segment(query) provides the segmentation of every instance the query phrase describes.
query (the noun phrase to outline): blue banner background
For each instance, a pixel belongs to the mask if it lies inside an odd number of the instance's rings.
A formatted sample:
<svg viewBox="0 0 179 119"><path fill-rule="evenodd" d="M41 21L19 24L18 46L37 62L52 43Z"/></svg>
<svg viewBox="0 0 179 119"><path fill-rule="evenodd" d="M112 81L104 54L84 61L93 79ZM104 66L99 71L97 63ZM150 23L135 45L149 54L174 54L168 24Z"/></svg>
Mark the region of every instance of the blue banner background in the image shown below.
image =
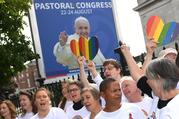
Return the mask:
<svg viewBox="0 0 179 119"><path fill-rule="evenodd" d="M111 0L52 0L34 0L34 4L35 8L37 22L40 39L45 68L45 71L47 78L56 76L69 74L70 71L65 67L57 63L55 58L53 54L53 49L54 45L58 42L59 33L63 31L65 31L69 34L73 34L74 32L74 21L77 17L82 16L86 17L89 20L91 28L90 36L92 36L96 35L99 39L99 43L101 51L105 57L106 58L113 58L119 60L119 58L118 54L114 54L114 50L117 46L118 48L118 43L115 26L113 14L111 6L107 6L104 8L76 8L75 6L77 2L83 3L102 2L107 2L111 4L109 5L112 5ZM61 8L57 9L53 7L49 8L49 6L45 6L46 3L69 3L74 5L73 8L71 7L64 9ZM82 14L78 12L74 13L75 10L81 10L86 12ZM41 5L41 7L37 6Z"/></svg>

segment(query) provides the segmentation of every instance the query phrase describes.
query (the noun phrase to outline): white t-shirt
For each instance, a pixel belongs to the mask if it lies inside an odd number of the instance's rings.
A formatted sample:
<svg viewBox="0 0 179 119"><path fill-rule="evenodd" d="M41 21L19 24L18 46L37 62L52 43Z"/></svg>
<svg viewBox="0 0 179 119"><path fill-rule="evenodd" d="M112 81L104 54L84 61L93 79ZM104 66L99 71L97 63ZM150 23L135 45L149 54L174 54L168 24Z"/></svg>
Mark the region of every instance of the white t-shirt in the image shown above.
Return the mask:
<svg viewBox="0 0 179 119"><path fill-rule="evenodd" d="M79 37L79 34L78 36L75 32L75 34L73 34L69 36L68 37L66 44L67 45L61 46L59 42L55 44L53 52L56 58L56 61L59 63L65 65L63 66L68 66L69 69L79 68L79 66L75 57L71 51L70 44L71 40L73 40L74 39L78 41ZM104 60L105 60L105 58L100 50L101 49L99 49L97 54L93 60L96 64L102 65Z"/></svg>
<svg viewBox="0 0 179 119"><path fill-rule="evenodd" d="M99 74L95 77L91 79L97 84L98 88L99 88L102 81L104 80L102 78ZM125 103L129 101L127 99L121 90L122 95L121 100L121 102L125 102ZM105 102L102 102L102 106L105 105ZM121 85L119 81L120 87Z"/></svg>
<svg viewBox="0 0 179 119"><path fill-rule="evenodd" d="M65 113L61 108L51 107L50 111L49 112L46 117L42 118L39 117L37 112L37 114L36 114L31 118L30 119L68 119L67 115Z"/></svg>
<svg viewBox="0 0 179 119"><path fill-rule="evenodd" d="M73 105L73 101L67 101L65 105L64 109L65 113L67 109L70 105Z"/></svg>
<svg viewBox="0 0 179 119"><path fill-rule="evenodd" d="M179 105L179 94L177 95L170 101L169 101L167 105L161 109L158 109L157 106L159 99L157 96L153 95L153 101L152 105L153 104L150 112L150 116L149 119L178 119L179 117L178 109Z"/></svg>
<svg viewBox="0 0 179 119"><path fill-rule="evenodd" d="M84 118L82 119L90 119L91 113L91 112Z"/></svg>
<svg viewBox="0 0 179 119"><path fill-rule="evenodd" d="M172 100L168 102L167 106L163 107L165 108L160 109L159 113L158 116L159 114L159 119L179 119L179 110L178 112L179 108L179 94L177 94Z"/></svg>
<svg viewBox="0 0 179 119"><path fill-rule="evenodd" d="M97 84L99 90L100 85L103 80L101 76L99 74L95 77L91 79Z"/></svg>
<svg viewBox="0 0 179 119"><path fill-rule="evenodd" d="M159 110L157 106L158 105L159 97L155 96L152 91L152 99L153 97L151 108L149 112L149 114L148 119L158 119L158 114Z"/></svg>
<svg viewBox="0 0 179 119"><path fill-rule="evenodd" d="M107 112L103 111L103 110L98 113L95 117L94 119L146 119L146 116L145 118L144 114L139 107L133 104L127 103L122 103L122 106L117 110L113 112Z"/></svg>
<svg viewBox="0 0 179 119"><path fill-rule="evenodd" d="M77 110L75 110L73 109L73 105L71 105L67 108L66 113L68 117L68 119L81 119L86 118L86 115L87 117L90 113L86 108L84 105L81 109Z"/></svg>
<svg viewBox="0 0 179 119"><path fill-rule="evenodd" d="M18 119L29 119L34 116L34 113L32 112L28 112L30 113L25 113L25 115L21 116L23 115L18 116Z"/></svg>
<svg viewBox="0 0 179 119"><path fill-rule="evenodd" d="M67 109L70 105L73 105L73 101L69 100L66 101L63 111L64 109L65 113ZM58 107L60 108L60 106L61 102Z"/></svg>
<svg viewBox="0 0 179 119"><path fill-rule="evenodd" d="M153 99L149 97L148 97L146 94L141 102L133 103L131 104L135 104L140 107L146 116L149 116L150 111L152 107L153 101Z"/></svg>

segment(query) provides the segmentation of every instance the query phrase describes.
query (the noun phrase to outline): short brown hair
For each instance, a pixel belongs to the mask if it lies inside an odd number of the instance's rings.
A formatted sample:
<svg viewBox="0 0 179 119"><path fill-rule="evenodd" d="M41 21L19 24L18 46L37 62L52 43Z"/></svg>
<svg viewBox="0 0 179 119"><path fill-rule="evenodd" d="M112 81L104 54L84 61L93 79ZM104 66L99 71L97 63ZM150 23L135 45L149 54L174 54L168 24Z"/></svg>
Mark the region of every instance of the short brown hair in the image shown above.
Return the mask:
<svg viewBox="0 0 179 119"><path fill-rule="evenodd" d="M80 81L72 80L74 81L70 81L68 84L68 89L69 87L69 86L74 85L78 86L80 90L81 91L83 87L83 85Z"/></svg>
<svg viewBox="0 0 179 119"><path fill-rule="evenodd" d="M121 70L120 73L121 77L123 75L122 72L122 67L120 63L121 62L119 62L114 59L106 59L103 63L103 67L104 67L110 64L113 65L116 69L120 69Z"/></svg>
<svg viewBox="0 0 179 119"><path fill-rule="evenodd" d="M25 91L20 91L19 94L19 96L24 95L28 97L28 98L31 102L32 108L32 112L35 114L37 112L36 105L35 107L32 93ZM25 116L26 112L26 110L22 109L22 116L21 114L22 117Z"/></svg>
<svg viewBox="0 0 179 119"><path fill-rule="evenodd" d="M117 69L122 69L121 64L117 61L114 59L106 59L103 64L103 66L106 66L110 64L112 65Z"/></svg>

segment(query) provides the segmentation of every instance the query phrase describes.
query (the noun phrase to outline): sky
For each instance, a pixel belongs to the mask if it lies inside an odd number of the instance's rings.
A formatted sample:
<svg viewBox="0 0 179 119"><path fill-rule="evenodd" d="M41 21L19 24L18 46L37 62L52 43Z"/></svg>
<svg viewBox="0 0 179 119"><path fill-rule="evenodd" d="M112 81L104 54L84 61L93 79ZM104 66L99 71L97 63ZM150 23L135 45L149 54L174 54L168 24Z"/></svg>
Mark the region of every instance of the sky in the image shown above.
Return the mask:
<svg viewBox="0 0 179 119"><path fill-rule="evenodd" d="M140 55L146 51L145 46L145 42L142 27L139 14L135 11L132 9L134 8L138 5L137 0L112 0L113 2L114 9L113 9L115 14L117 30L118 31L118 35L119 39L125 43L130 47L130 50L133 56L137 56Z"/></svg>

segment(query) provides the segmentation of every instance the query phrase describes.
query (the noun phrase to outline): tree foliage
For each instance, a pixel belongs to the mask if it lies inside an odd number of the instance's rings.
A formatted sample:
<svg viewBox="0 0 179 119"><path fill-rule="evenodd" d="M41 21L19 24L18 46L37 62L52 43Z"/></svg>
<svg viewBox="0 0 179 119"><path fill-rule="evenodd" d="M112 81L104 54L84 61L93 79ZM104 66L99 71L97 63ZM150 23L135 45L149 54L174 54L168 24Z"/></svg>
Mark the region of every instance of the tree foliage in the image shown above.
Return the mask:
<svg viewBox="0 0 179 119"><path fill-rule="evenodd" d="M37 56L32 50L30 46L31 42L26 40L26 36L22 33L23 28L23 24L27 24L22 20L24 16L28 15L28 11L31 6L31 0L0 0L0 87L2 87L10 83L10 81L11 77L16 75L19 71L21 71L25 68L24 63L33 59L37 58Z"/></svg>

